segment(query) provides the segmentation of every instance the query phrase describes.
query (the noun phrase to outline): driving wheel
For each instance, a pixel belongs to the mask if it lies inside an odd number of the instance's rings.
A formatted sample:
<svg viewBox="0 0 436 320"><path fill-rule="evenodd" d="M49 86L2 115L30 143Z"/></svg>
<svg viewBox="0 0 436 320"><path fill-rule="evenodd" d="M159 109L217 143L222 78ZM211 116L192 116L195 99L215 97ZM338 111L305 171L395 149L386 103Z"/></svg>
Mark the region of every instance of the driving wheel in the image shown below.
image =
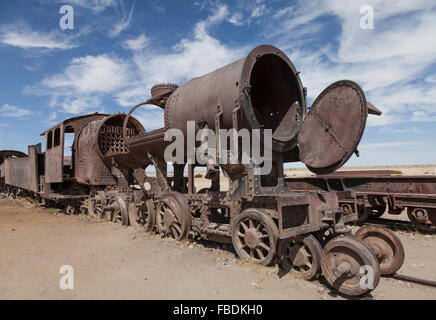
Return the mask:
<svg viewBox="0 0 436 320"><path fill-rule="evenodd" d="M289 272L291 271L296 274L307 280L311 280L317 277L321 268L322 246L313 235L309 235L302 239L298 240L286 239L279 242L279 247L280 264L284 272Z"/></svg>
<svg viewBox="0 0 436 320"><path fill-rule="evenodd" d="M265 265L272 265L276 260L277 250L278 230L276 225L270 216L261 210L255 209L247 209L238 215L232 223L232 242L235 250L240 258L246 260L250 260L258 264Z"/></svg>
<svg viewBox="0 0 436 320"><path fill-rule="evenodd" d="M104 209L103 208L103 200L99 194L95 192L96 193L92 193L88 199L88 215L95 218L102 218L103 216Z"/></svg>
<svg viewBox="0 0 436 320"><path fill-rule="evenodd" d="M178 192L171 191L160 198L157 208L156 217L157 231L162 235L171 237L177 240L185 239L189 234L191 226L191 215L190 208L185 197Z"/></svg>
<svg viewBox="0 0 436 320"><path fill-rule="evenodd" d="M125 226L128 226L128 214L127 207L125 202L122 198L118 197L117 198L111 201L109 205L109 207L111 210L111 221L115 223L119 223Z"/></svg>
<svg viewBox="0 0 436 320"><path fill-rule="evenodd" d="M153 228L155 220L155 210L154 205L152 200L147 200L146 202L142 202L138 204L132 203L129 206L129 224L133 226L143 226L146 231L150 231Z"/></svg>

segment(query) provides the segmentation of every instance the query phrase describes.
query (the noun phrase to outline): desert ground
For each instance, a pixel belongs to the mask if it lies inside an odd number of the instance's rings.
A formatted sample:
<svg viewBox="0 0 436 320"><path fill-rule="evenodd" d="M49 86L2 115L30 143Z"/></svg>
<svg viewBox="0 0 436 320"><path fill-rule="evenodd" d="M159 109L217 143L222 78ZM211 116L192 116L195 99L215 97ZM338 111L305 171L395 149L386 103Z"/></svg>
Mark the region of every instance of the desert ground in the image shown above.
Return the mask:
<svg viewBox="0 0 436 320"><path fill-rule="evenodd" d="M178 242L150 233L145 233L141 228L125 227L102 220L96 220L84 215L67 216L54 209L41 208L31 201L24 199L13 201L2 199L0 205L0 299L328 299L345 299L332 292L322 280L309 282L289 273L280 279L277 267L263 267L243 262L236 258L234 251L229 246L208 242L188 241ZM436 258L435 252L436 236L416 233L412 231L397 231L405 248L406 258L400 274L435 280ZM436 288L389 278L382 278L378 287L366 299L436 299ZM59 285L62 276L59 272L62 265L71 265L74 271L74 289L62 290ZM392 170L400 170L405 174L436 174L436 166L391 167ZM301 169L286 172L289 174L310 174Z"/></svg>

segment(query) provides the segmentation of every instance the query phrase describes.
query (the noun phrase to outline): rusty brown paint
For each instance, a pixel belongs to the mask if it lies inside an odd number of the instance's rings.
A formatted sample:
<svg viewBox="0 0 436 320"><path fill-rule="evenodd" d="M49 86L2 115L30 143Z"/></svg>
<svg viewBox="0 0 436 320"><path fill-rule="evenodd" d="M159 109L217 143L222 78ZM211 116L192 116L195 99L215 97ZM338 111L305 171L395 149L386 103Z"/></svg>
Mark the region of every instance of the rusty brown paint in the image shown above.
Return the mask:
<svg viewBox="0 0 436 320"><path fill-rule="evenodd" d="M365 96L360 86L351 81L338 81L325 89L317 98L312 106L308 115L299 133L298 139L300 150L300 160L312 171L318 174L323 174L335 171L343 165L351 156L355 152L356 148L359 143L364 131L368 114Z"/></svg>
<svg viewBox="0 0 436 320"><path fill-rule="evenodd" d="M28 147L28 157L12 158L6 158L4 163L5 171L5 184L31 191L35 192L39 192L39 178L37 160L38 162L38 156L41 152L41 144L36 145Z"/></svg>

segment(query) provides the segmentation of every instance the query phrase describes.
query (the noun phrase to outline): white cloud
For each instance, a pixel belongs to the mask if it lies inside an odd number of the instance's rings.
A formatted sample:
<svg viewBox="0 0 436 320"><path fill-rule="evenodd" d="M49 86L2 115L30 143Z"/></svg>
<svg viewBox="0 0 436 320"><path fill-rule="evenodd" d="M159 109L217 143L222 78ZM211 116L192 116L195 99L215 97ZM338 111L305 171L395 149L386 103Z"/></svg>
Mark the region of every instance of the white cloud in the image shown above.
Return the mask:
<svg viewBox="0 0 436 320"><path fill-rule="evenodd" d="M143 82L149 89L154 83L165 82L175 82L179 84L191 78L205 74L234 61L244 56L250 48L244 47L228 47L215 38L209 35L209 30L212 26L224 21L228 14L227 6L223 5L216 8L210 16L205 20L198 22L194 27L194 36L181 39L177 44L173 46L171 52L164 52L148 49L143 52L137 52L134 56L134 62L139 69Z"/></svg>
<svg viewBox="0 0 436 320"><path fill-rule="evenodd" d="M88 56L72 59L66 68L60 73L50 76L44 78L40 84L24 88L24 92L29 94L50 96L50 107L57 107L61 106L64 112L74 114L79 114L84 112L102 110L102 98L109 98L115 99L115 94L120 90L130 85L130 76L129 63L113 55Z"/></svg>
<svg viewBox="0 0 436 320"><path fill-rule="evenodd" d="M400 133L410 133L419 134L424 133L424 132L416 127L412 127L396 128L384 126L382 127L380 127L379 132L382 133L391 133L395 134Z"/></svg>
<svg viewBox="0 0 436 320"><path fill-rule="evenodd" d="M146 90L146 86L141 83L131 83L132 87L124 90L118 93L116 98L119 105L123 107L132 107L140 102L148 100L147 99L147 98L150 94Z"/></svg>
<svg viewBox="0 0 436 320"><path fill-rule="evenodd" d="M125 107L131 107L150 96L150 89L154 84L164 82L174 82L180 84L196 76L200 76L232 62L246 55L250 48L246 47L228 47L209 34L210 28L228 19L228 10L226 5L218 5L213 11L211 15L204 20L200 21L193 27L192 34L182 39L169 50L158 49L150 46L149 40L145 35L141 35L137 38L124 41L121 45L133 51L131 59L122 59L114 55L108 55L88 56L72 59L62 72L44 78L41 84L26 88L25 93L49 96L51 107L61 107L64 112L76 114L102 109L103 99L114 100L119 105ZM147 118L148 122L163 124L163 116L160 122ZM151 111L144 108L145 113Z"/></svg>
<svg viewBox="0 0 436 320"><path fill-rule="evenodd" d="M164 126L164 114L163 110L155 106L150 106L148 107L152 109L140 109L136 111L133 115L136 119L138 119L147 131L156 129L161 128Z"/></svg>
<svg viewBox="0 0 436 320"><path fill-rule="evenodd" d="M235 12L228 20L228 22L234 25L239 26L243 25L244 21L243 20L243 14L240 12Z"/></svg>
<svg viewBox="0 0 436 320"><path fill-rule="evenodd" d="M98 56L88 56L72 59L68 67L60 74L45 78L42 82L47 88L62 88L75 91L88 94L95 93L108 93L125 86L128 78L128 66L126 62L116 57L107 55L100 55Z"/></svg>
<svg viewBox="0 0 436 320"><path fill-rule="evenodd" d="M389 142L369 143L364 143L360 144L358 148L361 149L368 149L387 148L395 148L413 145L420 145L427 144L426 142L420 141L402 141L400 142Z"/></svg>
<svg viewBox="0 0 436 320"><path fill-rule="evenodd" d="M428 112L420 110L418 111L413 111L411 121L422 122L432 122L436 121L436 109L435 112Z"/></svg>
<svg viewBox="0 0 436 320"><path fill-rule="evenodd" d="M436 74L434 74L429 76L424 80L427 82L432 83L436 83Z"/></svg>
<svg viewBox="0 0 436 320"><path fill-rule="evenodd" d="M143 34L142 34L136 38L132 39L128 39L123 42L122 45L124 48L130 50L135 51L139 51L145 49L149 43L149 39Z"/></svg>
<svg viewBox="0 0 436 320"><path fill-rule="evenodd" d="M196 24L194 29L195 35L198 38L202 38L206 36L208 36L208 30L210 26L217 24L223 21L228 15L229 14L227 5L220 5L215 8L214 7L214 12L205 20L201 21Z"/></svg>
<svg viewBox="0 0 436 320"><path fill-rule="evenodd" d="M1 107L0 108L0 114L5 117L13 117L18 118L30 115L31 113L31 111L27 109L21 108L13 105L5 104Z"/></svg>
<svg viewBox="0 0 436 320"><path fill-rule="evenodd" d="M62 0L57 2L67 3L80 6L93 11L95 13L99 13L103 11L107 8L109 7L113 7L117 6L117 1L115 0L65 0L67 1Z"/></svg>
<svg viewBox="0 0 436 320"><path fill-rule="evenodd" d="M148 3L152 9L157 11L162 14L163 13L166 11L165 7L163 5L159 4L159 1L149 1Z"/></svg>
<svg viewBox="0 0 436 320"><path fill-rule="evenodd" d="M74 42L74 37L68 36L56 30L47 33L34 31L27 25L20 23L19 24L5 25L1 26L0 37L0 42L7 45L18 47L25 49L33 49L38 48L51 50L55 49L62 50L70 49L79 46L78 44Z"/></svg>
<svg viewBox="0 0 436 320"><path fill-rule="evenodd" d="M130 12L127 16L124 11L124 7L122 6L121 6L123 13L123 15L120 22L119 22L109 31L108 36L111 37L115 37L119 36L121 32L127 29L130 25L134 8L134 3L131 8Z"/></svg>
<svg viewBox="0 0 436 320"><path fill-rule="evenodd" d="M259 5L261 6L256 6L252 11L250 17L252 18L256 18L262 16L266 11L266 6L263 4Z"/></svg>
<svg viewBox="0 0 436 320"><path fill-rule="evenodd" d="M78 115L87 112L104 112L104 108L102 105L102 97L96 95L88 96L82 96L75 94L70 95L64 95L62 100L60 101L60 105L65 113L73 114Z"/></svg>
<svg viewBox="0 0 436 320"><path fill-rule="evenodd" d="M229 17L227 17L227 21L232 24L236 26L248 25L253 22L260 22L260 18L268 15L271 11L263 2L263 0L251 1L253 0L240 0L233 2L231 8L229 11L233 14Z"/></svg>
<svg viewBox="0 0 436 320"><path fill-rule="evenodd" d="M211 15L195 24L193 28L193 36L184 38L174 45L169 52L156 49L148 45L142 50L135 50L133 53L133 61L134 67L137 71L136 82L130 84L129 88L121 91L117 96L117 101L120 106L130 107L146 99L149 95L150 90L153 85L164 82L173 82L179 85L194 77L203 75L216 69L232 62L242 57L248 52L249 48L243 47L228 47L209 34L209 29L213 26L225 21L228 16L228 9L226 5L221 5L214 8ZM139 37L137 42L141 43Z"/></svg>
<svg viewBox="0 0 436 320"><path fill-rule="evenodd" d="M351 1L327 1L319 0L310 3L299 1L294 5L277 11L273 23L268 27L266 32L269 36L273 36L289 56L301 72L303 84L308 87L309 99L313 99L328 85L336 80L345 79L355 80L363 87L368 99L383 111L382 117L369 117L368 125L381 125L406 121L421 121L435 118L436 82L433 75L426 78L427 83L423 85L423 75L436 66L436 41L433 33L436 28L436 4L429 0L419 0L412 4L400 1L384 1L374 0L370 2L374 9L375 30L362 30L359 23L361 16L359 10L361 5L368 4L365 0ZM336 29L340 30L337 39L337 46L330 41L324 46L320 45L327 32L334 35Z"/></svg>
<svg viewBox="0 0 436 320"><path fill-rule="evenodd" d="M57 114L56 112L52 112L52 114L51 112L48 119L46 120L51 121L52 121L56 119L57 118Z"/></svg>

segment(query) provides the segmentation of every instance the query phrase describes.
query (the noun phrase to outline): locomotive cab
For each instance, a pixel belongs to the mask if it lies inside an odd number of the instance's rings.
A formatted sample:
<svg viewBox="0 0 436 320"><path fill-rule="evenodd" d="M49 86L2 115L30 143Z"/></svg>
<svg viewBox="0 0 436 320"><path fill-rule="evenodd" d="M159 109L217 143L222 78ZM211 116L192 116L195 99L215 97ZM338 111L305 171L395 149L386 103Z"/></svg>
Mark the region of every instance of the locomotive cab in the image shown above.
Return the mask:
<svg viewBox="0 0 436 320"><path fill-rule="evenodd" d="M66 127L62 123L54 127L44 133L46 142L45 161L45 183L60 183L64 181L64 135Z"/></svg>
<svg viewBox="0 0 436 320"><path fill-rule="evenodd" d="M88 115L71 118L59 123L42 133L41 136L45 136L45 157L42 165L44 169L44 176L40 177L41 183L41 191L44 197L52 197L55 195L63 195L64 191L70 188L76 181L76 140L80 129L93 120L106 116L107 115L95 113Z"/></svg>

